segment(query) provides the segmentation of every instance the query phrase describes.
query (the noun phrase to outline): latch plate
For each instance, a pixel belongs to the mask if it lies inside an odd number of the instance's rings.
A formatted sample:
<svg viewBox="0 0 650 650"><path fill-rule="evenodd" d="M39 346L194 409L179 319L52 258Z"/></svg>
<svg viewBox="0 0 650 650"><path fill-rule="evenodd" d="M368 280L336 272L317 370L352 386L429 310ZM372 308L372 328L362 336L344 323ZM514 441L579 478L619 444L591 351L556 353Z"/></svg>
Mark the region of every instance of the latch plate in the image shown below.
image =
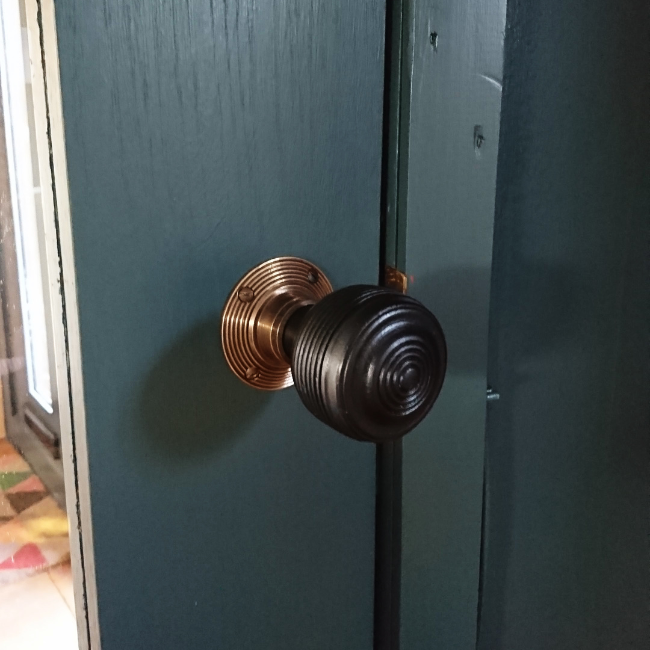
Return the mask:
<svg viewBox="0 0 650 650"><path fill-rule="evenodd" d="M394 289L404 294L407 294L408 284L408 279L406 275L394 267L390 266L386 266L385 273L385 285L390 288Z"/></svg>

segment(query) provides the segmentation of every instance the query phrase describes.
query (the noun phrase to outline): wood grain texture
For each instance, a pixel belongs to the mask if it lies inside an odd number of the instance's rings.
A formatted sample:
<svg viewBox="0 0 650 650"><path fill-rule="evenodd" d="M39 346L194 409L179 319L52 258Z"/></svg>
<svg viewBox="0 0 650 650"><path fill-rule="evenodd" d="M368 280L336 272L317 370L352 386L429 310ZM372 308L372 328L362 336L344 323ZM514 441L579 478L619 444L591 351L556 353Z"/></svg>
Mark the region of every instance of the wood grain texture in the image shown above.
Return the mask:
<svg viewBox="0 0 650 650"><path fill-rule="evenodd" d="M190 648L370 648L372 644L375 450L332 433L306 413L293 390L266 396L241 386L225 367L219 346L218 317L230 287L250 266L276 255L301 255L319 264L336 285L377 281L382 123L384 9L383 3L312 0L148 2L60 0L56 6L82 350L99 613L103 650Z"/></svg>
<svg viewBox="0 0 650 650"><path fill-rule="evenodd" d="M398 258L403 258L410 280L409 293L424 302L439 318L447 338L449 357L447 378L438 402L423 424L403 440L403 536L402 541L401 650L457 649L468 650L475 648L479 579L486 396L487 339L494 208L501 97L500 86L506 0L479 3L453 0L423 1L415 3L409 16L407 57L410 61L409 112L403 118L409 146L400 159L400 168L405 172L401 180L398 220ZM480 148L474 145L477 126L484 136ZM431 46L430 33L437 33L437 48Z"/></svg>

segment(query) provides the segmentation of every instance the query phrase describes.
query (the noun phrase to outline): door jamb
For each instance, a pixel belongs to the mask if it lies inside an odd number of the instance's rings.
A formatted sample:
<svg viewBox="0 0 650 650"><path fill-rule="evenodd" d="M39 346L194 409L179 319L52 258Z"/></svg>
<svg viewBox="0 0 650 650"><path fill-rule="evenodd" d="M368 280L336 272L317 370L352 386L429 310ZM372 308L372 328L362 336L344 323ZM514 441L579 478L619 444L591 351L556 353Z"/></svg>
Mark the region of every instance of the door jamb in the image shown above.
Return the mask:
<svg viewBox="0 0 650 650"><path fill-rule="evenodd" d="M401 137L403 129L401 119L409 112L402 110L405 105L403 78L410 79L409 58L406 52L410 39L404 31L409 23L407 19L408 0L386 0L385 33L382 165L381 192L381 223L379 285L387 286L386 266L403 270L404 255L400 254L398 215L401 176L400 171L401 147L408 147L408 138ZM400 641L401 545L402 461L402 441L376 445L375 591L374 608L374 650L399 650Z"/></svg>
<svg viewBox="0 0 650 650"><path fill-rule="evenodd" d="M54 0L25 0L28 31L40 39L43 82L45 93L45 112L36 128L46 130L49 142L49 163L52 181L52 197L54 209L43 217L53 221L47 225L51 244L57 251L57 256L47 260L48 274L57 281L58 291L52 291L52 305L57 385L59 397L61 435L61 446L70 534L70 550L79 646L79 650L100 650L100 643L90 498L90 489L78 309L65 147L65 140L60 83Z"/></svg>

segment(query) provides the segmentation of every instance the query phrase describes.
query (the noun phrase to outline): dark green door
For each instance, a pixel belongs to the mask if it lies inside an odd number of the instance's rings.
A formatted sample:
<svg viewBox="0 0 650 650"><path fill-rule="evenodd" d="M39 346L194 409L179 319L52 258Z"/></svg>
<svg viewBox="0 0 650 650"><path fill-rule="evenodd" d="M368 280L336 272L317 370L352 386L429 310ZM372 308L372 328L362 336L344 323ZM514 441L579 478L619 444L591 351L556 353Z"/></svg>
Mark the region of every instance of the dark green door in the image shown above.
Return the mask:
<svg viewBox="0 0 650 650"><path fill-rule="evenodd" d="M248 268L277 255L300 255L320 266L336 285L378 281L384 30L384 6L373 2L129 2L63 2L56 7L82 343L99 616L103 650L182 648L371 648L373 633L375 449L335 434L312 418L291 389L269 395L246 388L227 368L220 348L219 317L230 288Z"/></svg>
<svg viewBox="0 0 650 650"><path fill-rule="evenodd" d="M79 308L99 621L103 650L187 648L357 650L397 647L402 597L402 648L474 648L481 518L487 305L500 93L501 0L487 12L468 2L421 3L332 0L105 0L60 0L56 5L61 80ZM400 445L378 450L330 431L307 412L293 389L268 394L247 388L227 369L220 346L219 316L232 285L252 266L282 254L306 258L324 270L336 288L355 283L378 283L384 260L409 272L413 294L439 315L449 338L449 377L434 413L404 443L404 536L400 537Z"/></svg>

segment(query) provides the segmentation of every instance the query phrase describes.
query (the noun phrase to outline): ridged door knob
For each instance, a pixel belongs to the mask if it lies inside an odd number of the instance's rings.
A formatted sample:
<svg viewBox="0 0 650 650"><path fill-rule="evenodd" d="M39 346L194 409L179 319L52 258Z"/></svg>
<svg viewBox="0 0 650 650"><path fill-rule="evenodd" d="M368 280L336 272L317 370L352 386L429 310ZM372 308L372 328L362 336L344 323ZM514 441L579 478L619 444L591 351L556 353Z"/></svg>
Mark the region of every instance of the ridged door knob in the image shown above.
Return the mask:
<svg viewBox="0 0 650 650"><path fill-rule="evenodd" d="M222 341L226 358L232 370L249 385L267 390L285 387L293 382L303 403L313 415L339 432L360 441L383 442L397 439L410 431L426 416L440 393L446 370L446 346L442 328L431 312L417 300L388 288L366 285L355 285L331 292L331 286L319 269L299 258L279 258L260 265L245 275L228 298L222 319Z"/></svg>

